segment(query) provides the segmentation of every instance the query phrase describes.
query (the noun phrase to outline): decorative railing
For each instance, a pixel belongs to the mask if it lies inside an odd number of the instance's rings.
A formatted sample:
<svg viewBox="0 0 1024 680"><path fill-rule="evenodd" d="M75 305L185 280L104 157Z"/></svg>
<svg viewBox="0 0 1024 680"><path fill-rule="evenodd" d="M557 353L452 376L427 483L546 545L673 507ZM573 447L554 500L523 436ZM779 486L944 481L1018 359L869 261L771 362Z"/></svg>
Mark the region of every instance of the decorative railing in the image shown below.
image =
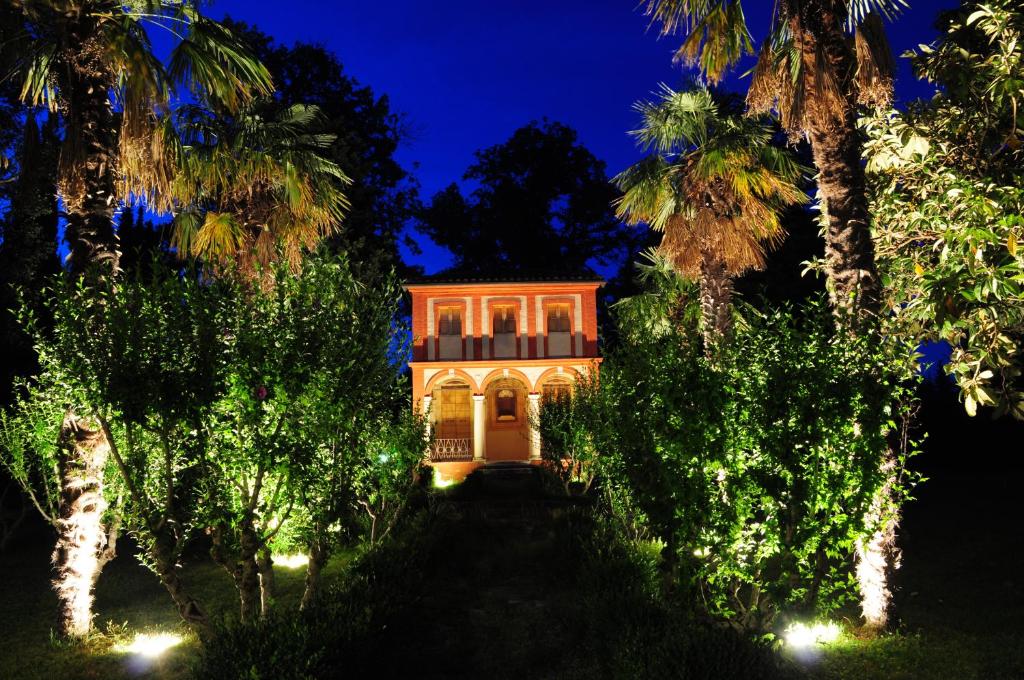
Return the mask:
<svg viewBox="0 0 1024 680"><path fill-rule="evenodd" d="M472 440L468 438L445 438L441 439L434 439L431 451L431 461L438 462L463 461L468 461L473 459Z"/></svg>

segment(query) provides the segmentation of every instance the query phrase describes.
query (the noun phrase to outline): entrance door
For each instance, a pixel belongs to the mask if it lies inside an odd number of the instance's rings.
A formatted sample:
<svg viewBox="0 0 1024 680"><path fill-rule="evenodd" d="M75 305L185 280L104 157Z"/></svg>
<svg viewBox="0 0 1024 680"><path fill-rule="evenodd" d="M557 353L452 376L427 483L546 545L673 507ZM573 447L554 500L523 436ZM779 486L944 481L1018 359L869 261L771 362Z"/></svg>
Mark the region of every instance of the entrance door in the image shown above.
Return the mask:
<svg viewBox="0 0 1024 680"><path fill-rule="evenodd" d="M485 393L487 409L486 448L488 461L513 460L529 460L529 428L527 404L527 389L520 380L513 378L503 378L490 383Z"/></svg>

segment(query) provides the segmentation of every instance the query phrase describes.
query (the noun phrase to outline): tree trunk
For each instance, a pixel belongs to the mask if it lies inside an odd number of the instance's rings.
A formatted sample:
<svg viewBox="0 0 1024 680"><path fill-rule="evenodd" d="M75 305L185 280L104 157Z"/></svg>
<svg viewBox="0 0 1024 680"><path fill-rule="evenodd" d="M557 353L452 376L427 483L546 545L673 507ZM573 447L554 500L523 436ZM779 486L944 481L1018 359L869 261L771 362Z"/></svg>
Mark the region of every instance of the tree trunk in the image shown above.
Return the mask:
<svg viewBox="0 0 1024 680"><path fill-rule="evenodd" d="M845 0L819 0L797 5L799 14L791 24L800 34L797 44L801 46L802 64L808 79L806 110L804 119L818 173L818 185L827 221L825 236L825 267L832 303L837 313L853 315L851 321L876 314L880 304L879 281L871 232L864 169L862 163L862 141L857 127L856 58L851 42L844 33L847 12ZM818 82L820 74L831 73L830 82Z"/></svg>
<svg viewBox="0 0 1024 680"><path fill-rule="evenodd" d="M308 549L308 561L305 579L305 587L301 602L300 609L304 610L313 605L319 596L320 591L322 570L329 556L327 552L321 548L318 542L314 542Z"/></svg>
<svg viewBox="0 0 1024 680"><path fill-rule="evenodd" d="M115 187L118 158L118 117L111 105L109 89L114 79L103 62L102 49L97 43L98 28L95 16L83 14L81 20L73 25L69 43L75 45L75 53L60 55L68 65L60 84L62 98L65 103L65 141L62 147L59 174L59 191L64 201L67 220L65 235L70 247L68 261L71 272L79 274L93 268L100 277L117 274L119 267L119 254L113 218L118 205Z"/></svg>
<svg viewBox="0 0 1024 680"><path fill-rule="evenodd" d="M713 348L729 335L731 323L731 314L730 307L733 290L732 280L726 271L725 264L711 253L702 252L700 279L700 296L702 319L702 329L706 351L710 354Z"/></svg>
<svg viewBox="0 0 1024 680"><path fill-rule="evenodd" d="M187 590L181 580L177 564L176 540L163 531L154 532L151 552L154 558L158 577L173 601L182 620L194 630L200 633L205 633L209 631L209 624L206 616L199 604Z"/></svg>
<svg viewBox="0 0 1024 680"><path fill-rule="evenodd" d="M849 4L844 0L817 0L795 5L797 14L792 17L791 25L801 38L803 66L808 73L817 74L816 61L821 58L835 76L836 97L825 98L819 93L827 89L817 84L809 89L815 98L829 103L808 103L807 129L815 164L819 172L818 185L827 219L825 268L833 307L842 322L870 333L881 307L880 283L871 233L864 169L862 165L862 141L857 126L856 58L853 46L844 33ZM864 616L868 628L880 629L887 626L890 600L888 577L899 565L895 531L898 506L893 497L895 477L899 472L894 451L890 445L885 455L881 470L886 480L865 520L869 525L878 527L870 539L857 544L858 579Z"/></svg>
<svg viewBox="0 0 1024 680"><path fill-rule="evenodd" d="M272 607L275 596L275 585L272 556L269 547L265 546L259 550L257 560L257 566L259 575L261 602L261 615L266 616Z"/></svg>
<svg viewBox="0 0 1024 680"><path fill-rule="evenodd" d="M825 240L825 270L828 278L830 296L834 310L854 321L876 314L880 303L879 281L870 229L863 168L860 161L861 145L855 126L854 114L853 110L847 116L849 125L828 130L812 130L810 135L815 163L819 170L818 187L824 202L823 208L827 221Z"/></svg>
<svg viewBox="0 0 1024 680"><path fill-rule="evenodd" d="M56 526L57 538L52 560L56 572L53 582L59 600L57 632L63 637L82 637L91 630L93 590L101 566L99 557L106 544L106 534L101 520L107 505L103 496L103 472L109 452L109 444L100 429L91 427L69 411L62 425L60 445L58 451L58 471L60 479L60 498Z"/></svg>
<svg viewBox="0 0 1024 680"><path fill-rule="evenodd" d="M856 542L856 574L861 600L861 609L866 629L879 633L889 627L892 593L889 585L894 572L900 567L901 552L898 546L896 533L900 517L900 507L894 496L894 488L899 469L896 445L890 440L881 467L881 473L884 480L882 488L877 492L865 517L866 525L876 527L869 539Z"/></svg>

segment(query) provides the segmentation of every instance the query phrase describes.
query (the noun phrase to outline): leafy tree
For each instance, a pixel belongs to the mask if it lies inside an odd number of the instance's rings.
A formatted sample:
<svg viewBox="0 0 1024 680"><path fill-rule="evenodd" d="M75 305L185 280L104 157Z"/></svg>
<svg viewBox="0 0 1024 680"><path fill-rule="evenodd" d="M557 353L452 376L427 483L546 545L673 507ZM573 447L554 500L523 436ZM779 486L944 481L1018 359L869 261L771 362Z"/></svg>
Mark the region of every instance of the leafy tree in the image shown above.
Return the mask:
<svg viewBox="0 0 1024 680"><path fill-rule="evenodd" d="M665 87L658 102L641 102L636 107L644 119L641 128L634 133L642 146L655 152L614 179L624 194L618 202L618 214L630 223L645 222L665 234L657 249L684 275L699 280L703 331L706 348L715 347L729 332L732 278L749 269L764 267L764 249L778 244L785 235L778 216L786 205L806 201L797 184L803 171L786 151L772 144L772 130L765 122L744 117L721 106L706 88L677 92Z"/></svg>
<svg viewBox="0 0 1024 680"><path fill-rule="evenodd" d="M405 271L398 248L407 223L418 205L416 183L395 158L396 151L408 137L403 117L393 111L387 95L378 95L346 73L338 57L321 45L298 42L290 46L278 44L256 27L228 19L224 23L245 40L272 75L276 88L273 98L276 108L287 109L299 103L316 107L321 115L316 132L332 136L333 140L321 154L344 171L351 180L345 191L349 203L343 229L329 238L330 247L348 253L350 264L359 270L360 278L366 278L368 271L385 278L389 270Z"/></svg>
<svg viewBox="0 0 1024 680"><path fill-rule="evenodd" d="M868 333L876 332L874 320L881 308L881 287L872 241L864 170L861 157L863 146L857 123L858 106L884 107L891 101L893 60L885 38L882 16L892 18L906 3L902 0L783 0L774 6L767 39L763 42L747 96L748 105L753 114L777 110L783 127L793 139L804 136L810 141L817 177L825 239L825 260L821 264L833 306L841 323L863 326ZM753 46L740 0L648 0L646 12L661 24L663 35L681 30L686 34L676 58L698 65L714 84ZM880 566L880 571L863 582L864 600L880 600L867 592L887 583L887 573L896 563L895 517L868 542L860 562ZM888 611L867 610L867 626L878 630L888 624ZM883 464L892 471L898 467L894 452ZM893 499L879 499L878 506L893 507Z"/></svg>
<svg viewBox="0 0 1024 680"><path fill-rule="evenodd" d="M838 330L824 305L820 303L796 317L791 311L748 312L746 323L737 327L735 342L724 345L713 363L700 350L700 342L686 326L671 325L671 333L662 337L642 336L621 345L602 366L596 423L585 426L597 439L603 481L619 498L617 507L636 507L651 533L662 541L665 582L686 602L700 602L711 612L752 631L773 631L780 617L827 612L846 601L855 590L853 555L858 542L869 539L877 527L865 522L877 498L904 498L911 480L899 469L891 495L877 493L891 478L883 466L889 420L904 420L910 394L901 382L908 360L895 345L882 346ZM901 404L889 413L881 405Z"/></svg>
<svg viewBox="0 0 1024 680"><path fill-rule="evenodd" d="M515 131L505 143L476 152L476 160L462 177L475 187L467 198L455 184L436 194L421 214L417 228L455 255L454 271L467 274L493 274L498 271L510 274L528 274L532 272L583 272L592 259L604 265L619 256L623 229L609 207L616 194L608 183L603 163L577 141L576 132L562 123L546 122L530 124Z"/></svg>
<svg viewBox="0 0 1024 680"><path fill-rule="evenodd" d="M1018 108L1024 99L1024 12L1016 3L1001 1L971 4L946 18L945 34L934 46L921 48L913 57L918 73L942 88L934 99L911 106L905 113L891 112L865 120L868 139L866 150L880 266L886 277L886 307L892 311L892 330L913 343L946 341L953 350L945 369L958 383L967 412L974 416L979 406L992 406L996 415L1007 414L1024 420L1024 353L1024 249L1019 245L1024 239L1024 132Z"/></svg>
<svg viewBox="0 0 1024 680"><path fill-rule="evenodd" d="M600 427L601 401L602 394L595 371L577 380L570 393L554 395L543 400L537 416L531 425L539 430L542 458L561 480L567 495L577 492L584 495L588 493L597 475L599 453L596 433Z"/></svg>
<svg viewBox="0 0 1024 680"><path fill-rule="evenodd" d="M65 236L70 246L68 266L75 275L87 274L99 292L120 269L114 218L120 199L132 195L167 204L177 148L168 117L159 115L180 92L235 112L255 95L269 93L271 85L268 73L226 28L201 16L194 1L147 0L128 4L109 0L17 0L18 24L2 47L3 60L11 62L22 83L20 99L33 105L45 105L60 118L64 132L56 181L66 216ZM97 514L82 515L82 497L103 496L101 475L91 473L88 480L75 478L74 470L103 470L101 460L110 446L95 419L83 419L70 412L66 415L60 468L69 471L62 493L56 567L59 574L71 573L63 557L80 553L82 537L92 540L102 534L96 525L79 532L78 524ZM83 636L92 627L89 613L71 602L85 598L69 583L58 588L60 599L59 633L64 636ZM155 56L145 25L162 27L178 38L165 65ZM91 587L93 577L78 581Z"/></svg>

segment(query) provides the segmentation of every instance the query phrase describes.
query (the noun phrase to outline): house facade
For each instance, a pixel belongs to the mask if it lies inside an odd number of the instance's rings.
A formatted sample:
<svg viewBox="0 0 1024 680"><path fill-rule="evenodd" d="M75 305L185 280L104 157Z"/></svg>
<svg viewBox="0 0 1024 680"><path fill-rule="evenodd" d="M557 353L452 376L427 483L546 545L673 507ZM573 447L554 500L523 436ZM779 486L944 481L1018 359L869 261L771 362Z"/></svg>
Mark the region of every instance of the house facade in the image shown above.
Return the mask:
<svg viewBox="0 0 1024 680"><path fill-rule="evenodd" d="M519 280L429 279L405 285L411 297L413 339L411 368L414 407L427 414L433 440L427 458L438 480L460 480L477 466L496 461L540 461L540 438L533 426L542 399L571 389L577 379L598 366L596 292L603 282L593 278L530 279Z"/></svg>

